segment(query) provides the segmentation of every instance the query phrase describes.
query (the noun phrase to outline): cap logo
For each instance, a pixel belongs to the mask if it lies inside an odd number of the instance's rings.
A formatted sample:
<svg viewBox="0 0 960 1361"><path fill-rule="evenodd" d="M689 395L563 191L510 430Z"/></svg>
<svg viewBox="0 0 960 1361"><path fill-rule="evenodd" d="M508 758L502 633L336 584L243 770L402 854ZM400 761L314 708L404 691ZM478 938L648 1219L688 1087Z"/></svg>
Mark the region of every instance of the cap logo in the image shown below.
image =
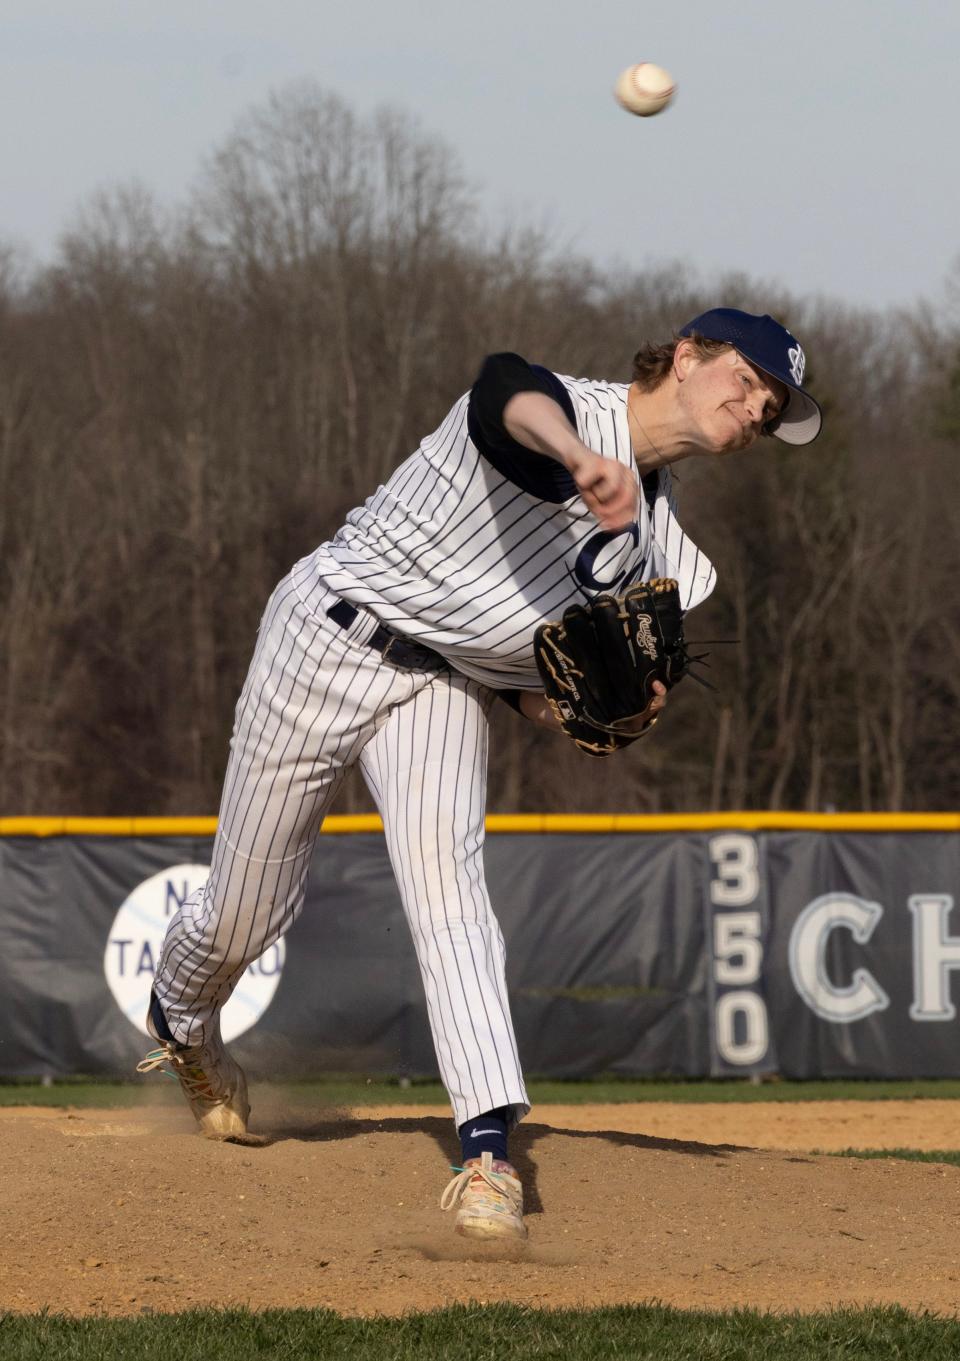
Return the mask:
<svg viewBox="0 0 960 1361"><path fill-rule="evenodd" d="M798 388L802 386L805 367L805 356L801 347L798 345L787 350L791 375Z"/></svg>

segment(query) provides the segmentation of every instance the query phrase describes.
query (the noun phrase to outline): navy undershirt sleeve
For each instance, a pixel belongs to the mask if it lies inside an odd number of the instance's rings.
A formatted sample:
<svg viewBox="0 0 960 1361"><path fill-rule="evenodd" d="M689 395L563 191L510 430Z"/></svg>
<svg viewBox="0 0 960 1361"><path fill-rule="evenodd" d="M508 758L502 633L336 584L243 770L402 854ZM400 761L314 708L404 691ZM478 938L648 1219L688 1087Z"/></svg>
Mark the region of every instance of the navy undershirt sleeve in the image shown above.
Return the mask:
<svg viewBox="0 0 960 1361"><path fill-rule="evenodd" d="M654 469L641 477L641 483L646 503L652 515L660 485L660 469Z"/></svg>
<svg viewBox="0 0 960 1361"><path fill-rule="evenodd" d="M575 412L568 391L558 377L546 368L528 363L518 355L506 352L488 356L471 391L468 408L468 430L471 440L494 468L518 487L542 500L554 503L566 501L577 494L576 484L570 473L555 459L526 448L510 436L503 424L503 411L511 397L521 391L539 391L558 402L574 430L576 426Z"/></svg>
<svg viewBox="0 0 960 1361"><path fill-rule="evenodd" d="M497 690L497 696L516 712L525 717L520 706L520 699L521 691L517 689L510 689L508 690Z"/></svg>

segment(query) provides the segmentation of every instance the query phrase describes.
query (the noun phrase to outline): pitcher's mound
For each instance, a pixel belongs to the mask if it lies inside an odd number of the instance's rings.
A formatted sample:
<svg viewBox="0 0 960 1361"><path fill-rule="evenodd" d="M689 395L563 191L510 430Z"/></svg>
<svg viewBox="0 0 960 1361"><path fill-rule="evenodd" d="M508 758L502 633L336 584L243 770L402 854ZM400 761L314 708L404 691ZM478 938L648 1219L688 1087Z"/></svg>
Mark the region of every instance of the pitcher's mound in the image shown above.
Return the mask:
<svg viewBox="0 0 960 1361"><path fill-rule="evenodd" d="M539 1108L514 1137L512 1152L526 1190L529 1243L500 1247L460 1240L437 1202L458 1154L449 1117L438 1113L317 1113L315 1119L260 1111L257 1146L200 1139L185 1107L136 1112L9 1110L0 1112L4 1159L0 1244L0 1310L122 1314L207 1307L330 1307L345 1313L400 1313L468 1301L511 1301L541 1308L657 1301L683 1307L800 1310L883 1303L955 1314L960 1296L956 1246L960 1221L960 1169L939 1164L841 1158L766 1148L810 1107L752 1105L737 1128L753 1137L732 1139L730 1106L687 1106L671 1137L659 1106ZM856 1122L848 1119L843 1143L858 1147ZM814 1122L807 1147L829 1147ZM954 1109L947 1103L912 1103L913 1118L922 1119L922 1106ZM871 1119L888 1103L874 1102Z"/></svg>

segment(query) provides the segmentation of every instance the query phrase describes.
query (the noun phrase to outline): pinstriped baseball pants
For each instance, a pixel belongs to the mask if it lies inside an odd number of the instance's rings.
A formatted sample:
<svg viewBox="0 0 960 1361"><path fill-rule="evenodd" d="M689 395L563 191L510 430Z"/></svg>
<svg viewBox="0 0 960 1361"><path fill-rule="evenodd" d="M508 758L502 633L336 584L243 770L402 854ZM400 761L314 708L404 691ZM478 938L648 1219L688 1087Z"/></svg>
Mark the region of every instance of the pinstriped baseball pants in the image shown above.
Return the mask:
<svg viewBox="0 0 960 1361"><path fill-rule="evenodd" d="M456 672L399 670L363 643L377 625L364 611L346 631L325 617L325 607L336 598L300 565L276 588L264 615L253 660L239 701L208 882L172 918L157 969L156 990L172 1033L181 1044L199 1044L215 1033L219 1012L245 969L289 928L302 907L311 854L322 821L349 766L358 763L383 817L388 849L418 958L437 1058L457 1124L500 1106L513 1106L519 1119L528 1109L505 985L503 937L487 897L483 861L488 716L493 692Z"/></svg>

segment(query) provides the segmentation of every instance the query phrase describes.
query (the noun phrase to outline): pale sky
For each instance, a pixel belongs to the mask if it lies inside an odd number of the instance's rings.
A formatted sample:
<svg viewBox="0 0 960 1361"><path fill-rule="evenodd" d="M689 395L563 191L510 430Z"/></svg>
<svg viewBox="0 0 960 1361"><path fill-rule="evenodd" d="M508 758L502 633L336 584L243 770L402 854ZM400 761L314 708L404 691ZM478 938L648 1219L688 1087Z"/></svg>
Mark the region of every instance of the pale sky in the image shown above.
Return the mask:
<svg viewBox="0 0 960 1361"><path fill-rule="evenodd" d="M362 115L385 103L400 107L451 147L492 225L508 220L549 229L560 246L604 266L683 261L705 279L733 269L783 286L798 296L823 295L866 307L938 300L960 249L960 78L960 0L656 0L488 0L467 6L460 0L164 0L1 0L0 25L0 239L26 246L36 260L50 259L58 236L93 191L137 178L167 206L184 201L206 157L220 145L240 115L292 81L312 77ZM669 68L679 87L674 105L652 120L632 117L615 104L611 88L622 68L645 59Z"/></svg>

